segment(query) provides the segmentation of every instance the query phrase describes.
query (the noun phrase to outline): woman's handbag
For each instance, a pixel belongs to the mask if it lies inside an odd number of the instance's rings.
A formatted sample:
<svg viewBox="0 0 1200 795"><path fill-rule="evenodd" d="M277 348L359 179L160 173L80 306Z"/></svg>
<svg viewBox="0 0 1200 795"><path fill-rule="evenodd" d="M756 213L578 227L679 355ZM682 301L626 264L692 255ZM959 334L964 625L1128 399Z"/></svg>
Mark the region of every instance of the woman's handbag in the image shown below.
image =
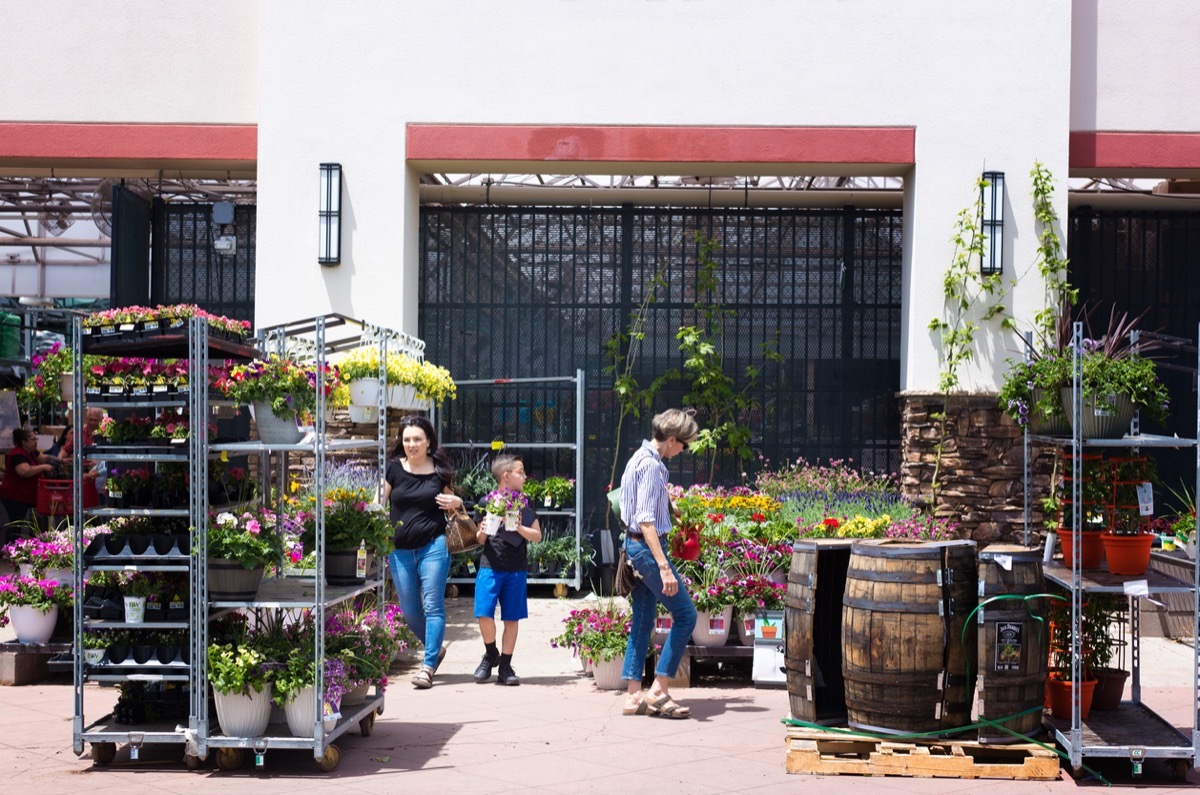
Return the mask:
<svg viewBox="0 0 1200 795"><path fill-rule="evenodd" d="M635 574L630 561L628 560L625 549L622 547L619 553L617 564L617 568L614 579L614 595L628 597L632 592L634 585L634 580Z"/></svg>
<svg viewBox="0 0 1200 795"><path fill-rule="evenodd" d="M446 534L448 551L452 554L470 551L481 545L477 540L477 527L475 523L461 506L447 513L447 521Z"/></svg>

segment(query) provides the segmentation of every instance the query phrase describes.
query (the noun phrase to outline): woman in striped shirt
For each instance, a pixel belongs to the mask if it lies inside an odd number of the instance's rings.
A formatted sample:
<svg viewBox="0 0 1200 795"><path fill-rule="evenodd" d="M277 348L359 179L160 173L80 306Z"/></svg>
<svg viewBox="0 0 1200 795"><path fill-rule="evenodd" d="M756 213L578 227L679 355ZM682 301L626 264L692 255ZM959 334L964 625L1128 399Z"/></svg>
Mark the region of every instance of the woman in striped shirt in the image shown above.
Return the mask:
<svg viewBox="0 0 1200 795"><path fill-rule="evenodd" d="M646 714L673 719L690 718L690 711L674 702L669 693L669 680L675 676L696 621L696 610L680 576L668 558L666 538L671 528L672 507L668 494L668 471L663 461L683 452L698 435L698 427L691 410L670 409L655 416L652 423L653 439L645 440L629 461L622 477L620 502L622 522L626 529L624 546L629 563L633 566L635 586L630 596L632 611L631 629L624 658L623 677L627 682L627 697L623 710L626 715ZM672 625L657 665L653 684L647 693L641 693L641 677L660 600L672 615Z"/></svg>

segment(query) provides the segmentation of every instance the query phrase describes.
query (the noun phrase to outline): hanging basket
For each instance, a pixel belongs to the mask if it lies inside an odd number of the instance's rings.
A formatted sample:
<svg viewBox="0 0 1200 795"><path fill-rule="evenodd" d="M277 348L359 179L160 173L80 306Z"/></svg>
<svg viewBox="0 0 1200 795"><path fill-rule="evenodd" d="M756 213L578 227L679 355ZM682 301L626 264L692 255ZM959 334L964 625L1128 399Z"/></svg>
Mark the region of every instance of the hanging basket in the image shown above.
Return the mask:
<svg viewBox="0 0 1200 795"><path fill-rule="evenodd" d="M378 409L374 404L370 405L357 405L351 404L348 408L349 418L352 423L372 423L377 422L378 416Z"/></svg>
<svg viewBox="0 0 1200 795"><path fill-rule="evenodd" d="M407 384L398 384L388 386L387 391L387 405L390 408L401 409L420 408L420 402L417 398L415 387Z"/></svg>
<svg viewBox="0 0 1200 795"><path fill-rule="evenodd" d="M377 407L379 398L380 378L361 378L352 380L347 384L350 395L350 406Z"/></svg>
<svg viewBox="0 0 1200 795"><path fill-rule="evenodd" d="M268 402L253 401L252 410L258 434L259 440L265 444L297 444L303 437L303 433L297 425L294 412L290 417L277 417Z"/></svg>
<svg viewBox="0 0 1200 795"><path fill-rule="evenodd" d="M1120 439L1127 433L1134 413L1134 405L1127 395L1113 395L1097 400L1084 395L1082 403L1082 415L1078 421L1081 436L1086 439ZM1063 387L1060 393L1067 420L1073 430L1078 422L1075 417L1071 388Z"/></svg>
<svg viewBox="0 0 1200 795"><path fill-rule="evenodd" d="M253 600L256 596L264 574L264 568L246 569L236 561L212 557L208 562L209 599L213 601L234 601Z"/></svg>

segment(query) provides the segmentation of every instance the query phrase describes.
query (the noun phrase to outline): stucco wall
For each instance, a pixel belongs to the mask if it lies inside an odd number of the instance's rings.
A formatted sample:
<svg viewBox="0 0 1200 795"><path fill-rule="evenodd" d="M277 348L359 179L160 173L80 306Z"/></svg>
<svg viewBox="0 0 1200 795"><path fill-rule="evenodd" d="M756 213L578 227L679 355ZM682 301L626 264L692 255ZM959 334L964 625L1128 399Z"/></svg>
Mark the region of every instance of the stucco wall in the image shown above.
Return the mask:
<svg viewBox="0 0 1200 795"><path fill-rule="evenodd" d="M1190 0L1073 0L1071 32L1071 129L1117 131L1200 131L1200 50L1195 41L1200 29L1200 4Z"/></svg>
<svg viewBox="0 0 1200 795"><path fill-rule="evenodd" d="M405 123L413 122L547 124L859 126L913 126L917 130L916 163L907 195L906 234L911 253L907 276L904 387L929 387L936 381L937 361L925 324L940 311L941 278L953 252L949 242L956 213L973 201L973 179L985 169L1005 170L1009 177L1008 271L1027 269L1035 248L1027 173L1038 158L1063 179L1067 172L1070 6L1025 0L996 5L940 0L898 6L886 0L743 3L734 0L582 3L524 1L433 4L356 3L335 12L316 0L262 0L260 13L259 220L259 284L287 283L290 300L284 304L262 291L257 308L261 323L332 309L415 330L415 297L398 286L415 269L417 192L403 160ZM344 164L347 226L341 267L321 270L316 263L317 164L328 159ZM968 382L986 388L998 361L1009 355L1003 344L981 351L980 374ZM1033 285L1017 292L1018 312L1029 315L1041 292Z"/></svg>
<svg viewBox="0 0 1200 795"><path fill-rule="evenodd" d="M0 4L0 27L4 40L4 65L0 82L0 121L253 123L257 118L258 3L245 0L206 0L202 3L153 0L107 0L93 3L70 0L17 0Z"/></svg>

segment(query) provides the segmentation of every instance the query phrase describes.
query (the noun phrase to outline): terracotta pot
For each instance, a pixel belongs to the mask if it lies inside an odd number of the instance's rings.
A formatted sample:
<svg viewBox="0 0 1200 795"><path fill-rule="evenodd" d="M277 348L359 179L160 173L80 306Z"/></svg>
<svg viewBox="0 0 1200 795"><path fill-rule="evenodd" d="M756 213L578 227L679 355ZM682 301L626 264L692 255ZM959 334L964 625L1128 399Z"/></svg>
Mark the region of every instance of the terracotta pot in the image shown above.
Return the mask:
<svg viewBox="0 0 1200 795"><path fill-rule="evenodd" d="M1058 718L1071 719L1071 699L1072 683L1058 678L1053 674L1047 681L1047 703L1053 715ZM1081 720L1086 719L1090 712L1097 682L1093 679L1078 683L1081 693Z"/></svg>
<svg viewBox="0 0 1200 795"><path fill-rule="evenodd" d="M1134 535L1116 535L1110 532L1104 532L1101 537L1110 573L1131 576L1142 575L1146 570L1150 560L1151 549L1155 538L1155 534L1145 533Z"/></svg>
<svg viewBox="0 0 1200 795"><path fill-rule="evenodd" d="M1081 534L1081 566L1085 569L1099 568L1103 560L1104 547L1101 538L1103 532L1094 530L1083 530ZM1060 526L1056 532L1063 552L1063 564L1069 567L1073 565L1074 553L1073 537L1070 529Z"/></svg>

